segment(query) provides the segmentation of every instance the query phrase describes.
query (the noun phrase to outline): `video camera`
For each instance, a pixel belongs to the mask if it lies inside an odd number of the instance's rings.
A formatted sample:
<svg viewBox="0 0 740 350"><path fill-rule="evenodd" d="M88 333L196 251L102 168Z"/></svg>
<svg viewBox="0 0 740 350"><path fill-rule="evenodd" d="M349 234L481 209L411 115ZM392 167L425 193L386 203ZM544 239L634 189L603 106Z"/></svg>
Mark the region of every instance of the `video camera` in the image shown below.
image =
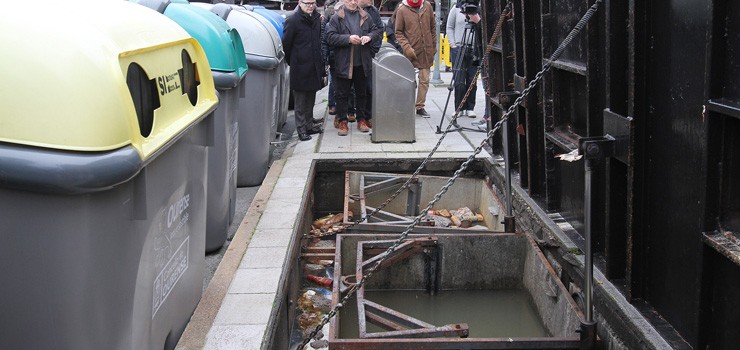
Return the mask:
<svg viewBox="0 0 740 350"><path fill-rule="evenodd" d="M479 0L459 0L459 4L460 12L466 15L469 15L478 14L479 10Z"/></svg>

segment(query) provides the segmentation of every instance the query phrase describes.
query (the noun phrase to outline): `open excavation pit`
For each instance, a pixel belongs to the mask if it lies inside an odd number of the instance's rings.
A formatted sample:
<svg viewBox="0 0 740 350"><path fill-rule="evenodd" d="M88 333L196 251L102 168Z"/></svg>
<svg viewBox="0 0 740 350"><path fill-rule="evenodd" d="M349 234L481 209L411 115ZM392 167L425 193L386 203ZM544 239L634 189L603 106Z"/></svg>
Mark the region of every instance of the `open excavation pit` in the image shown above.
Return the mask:
<svg viewBox="0 0 740 350"><path fill-rule="evenodd" d="M506 234L450 233L433 235L411 235L381 266L332 321L329 333L329 349L522 349L526 348L555 349L579 348L579 336L576 332L582 315L576 304L532 239L524 234ZM389 234L340 234L337 239L334 279L352 283L360 273L370 268L397 236ZM334 283L331 304L336 305L343 295L343 285Z"/></svg>
<svg viewBox="0 0 740 350"><path fill-rule="evenodd" d="M465 173L433 208L433 215L468 207L477 218L443 227L429 215L385 261L321 332L320 341L311 341L307 349L572 349L579 347L579 326L583 314L531 236L525 233L504 233L502 223L505 211L500 199L487 183L484 171L474 163L473 170ZM411 176L389 172L389 168L407 164L410 172L414 163L351 164L341 167L333 163L324 164L320 161L314 164L315 173L303 215L297 231L303 238L297 241L295 261L285 299L288 319L280 318L272 337L275 347L294 349L326 313L341 300L348 288L373 266L384 252L447 181L457 165L455 161L432 163L434 170L422 176L374 216L338 234L324 230L322 235L316 235L316 219L334 216L334 227L363 218L379 206ZM278 335L281 329L291 329L289 340L285 344Z"/></svg>

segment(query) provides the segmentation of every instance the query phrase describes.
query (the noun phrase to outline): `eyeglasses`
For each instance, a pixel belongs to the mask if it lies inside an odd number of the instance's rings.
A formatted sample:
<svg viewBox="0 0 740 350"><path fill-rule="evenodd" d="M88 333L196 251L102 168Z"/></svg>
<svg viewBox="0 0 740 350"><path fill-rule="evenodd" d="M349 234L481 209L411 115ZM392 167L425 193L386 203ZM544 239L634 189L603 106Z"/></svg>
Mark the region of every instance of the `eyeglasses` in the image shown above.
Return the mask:
<svg viewBox="0 0 740 350"><path fill-rule="evenodd" d="M316 6L316 2L301 2L301 4L308 6L314 6L314 7Z"/></svg>

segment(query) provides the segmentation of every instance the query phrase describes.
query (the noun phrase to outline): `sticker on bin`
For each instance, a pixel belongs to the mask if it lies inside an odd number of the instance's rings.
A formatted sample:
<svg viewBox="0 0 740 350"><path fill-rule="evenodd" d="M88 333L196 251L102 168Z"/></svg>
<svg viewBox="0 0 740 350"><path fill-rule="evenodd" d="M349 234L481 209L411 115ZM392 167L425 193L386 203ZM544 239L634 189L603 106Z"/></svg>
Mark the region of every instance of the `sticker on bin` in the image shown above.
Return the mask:
<svg viewBox="0 0 740 350"><path fill-rule="evenodd" d="M178 248L154 281L152 311L152 318L153 320L157 312L164 303L167 298L174 287L187 270L189 265L189 246L190 238L188 235Z"/></svg>

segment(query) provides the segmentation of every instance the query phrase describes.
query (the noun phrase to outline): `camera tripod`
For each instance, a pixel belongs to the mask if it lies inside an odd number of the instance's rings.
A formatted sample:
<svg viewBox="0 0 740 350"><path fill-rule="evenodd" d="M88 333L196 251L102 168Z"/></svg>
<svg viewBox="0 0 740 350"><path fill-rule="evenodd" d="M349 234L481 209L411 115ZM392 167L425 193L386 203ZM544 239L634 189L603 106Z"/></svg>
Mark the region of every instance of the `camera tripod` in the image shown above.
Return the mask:
<svg viewBox="0 0 740 350"><path fill-rule="evenodd" d="M460 74L466 74L467 67L462 67L468 56L472 51L473 47L477 41L476 32L473 28L474 24L468 21L464 29L462 42L456 55L452 70L453 70L453 75L448 87L448 94L441 118L436 132L438 134L442 134L442 125L444 121L450 98L455 88L455 84ZM453 124L454 128L451 128L450 131L460 131L487 132L484 130L475 129L461 126L457 123L457 119L454 119ZM466 104L468 98L476 98L473 96L468 95L461 103L461 105ZM459 113L460 106L457 106L456 113Z"/></svg>

